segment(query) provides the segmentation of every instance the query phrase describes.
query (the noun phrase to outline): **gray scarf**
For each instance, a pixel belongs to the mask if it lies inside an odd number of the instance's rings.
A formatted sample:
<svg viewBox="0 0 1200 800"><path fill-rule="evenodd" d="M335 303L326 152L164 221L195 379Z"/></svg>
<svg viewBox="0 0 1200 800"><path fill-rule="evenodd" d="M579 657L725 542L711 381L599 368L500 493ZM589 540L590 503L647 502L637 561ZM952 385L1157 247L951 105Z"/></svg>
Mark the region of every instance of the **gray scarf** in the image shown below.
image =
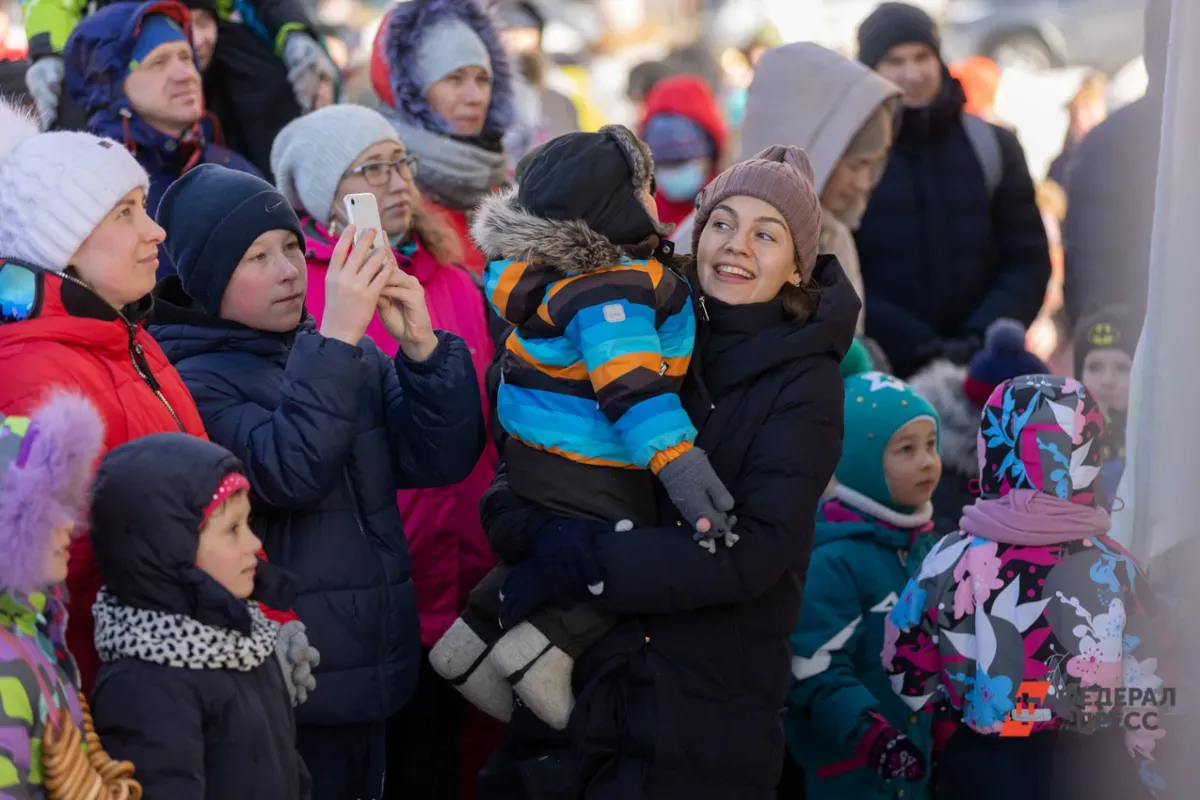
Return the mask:
<svg viewBox="0 0 1200 800"><path fill-rule="evenodd" d="M408 152L421 158L416 182L422 194L438 204L455 211L467 211L473 209L492 190L507 183L508 176L505 152L492 152L475 145L415 126L406 121L392 108L382 104L380 110L396 130Z"/></svg>

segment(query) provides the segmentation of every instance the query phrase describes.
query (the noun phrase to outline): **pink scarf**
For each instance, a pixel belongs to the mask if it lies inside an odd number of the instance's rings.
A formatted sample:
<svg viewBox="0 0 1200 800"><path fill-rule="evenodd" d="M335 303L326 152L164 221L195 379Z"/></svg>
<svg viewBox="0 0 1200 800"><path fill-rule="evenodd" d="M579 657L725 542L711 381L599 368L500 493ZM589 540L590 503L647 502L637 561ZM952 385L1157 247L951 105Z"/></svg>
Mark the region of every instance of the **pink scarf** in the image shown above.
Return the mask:
<svg viewBox="0 0 1200 800"><path fill-rule="evenodd" d="M1104 534L1110 529L1111 521L1107 513L1094 507L1071 503L1040 491L1025 489L1017 489L998 499L979 500L964 509L959 525L963 532L1001 543L1028 546L1059 544Z"/></svg>

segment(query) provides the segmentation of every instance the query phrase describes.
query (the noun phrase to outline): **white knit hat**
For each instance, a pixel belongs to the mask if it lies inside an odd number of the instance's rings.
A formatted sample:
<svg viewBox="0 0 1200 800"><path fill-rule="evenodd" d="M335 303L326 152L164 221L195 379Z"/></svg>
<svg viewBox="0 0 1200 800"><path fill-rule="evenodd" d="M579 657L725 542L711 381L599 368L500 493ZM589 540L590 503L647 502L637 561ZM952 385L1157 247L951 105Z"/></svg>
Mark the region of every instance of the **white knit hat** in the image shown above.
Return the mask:
<svg viewBox="0 0 1200 800"><path fill-rule="evenodd" d="M0 98L0 255L24 260L38 266L60 270L66 269L73 254L123 196L137 187L149 188L148 174L121 144L83 132L41 132L34 116Z"/></svg>
<svg viewBox="0 0 1200 800"><path fill-rule="evenodd" d="M342 104L329 106L298 117L282 129L277 136L271 149L271 167L279 189L297 211L305 212L323 225L329 222L338 184L354 162L367 148L384 141L400 142L400 137L384 116L377 111L362 106Z"/></svg>

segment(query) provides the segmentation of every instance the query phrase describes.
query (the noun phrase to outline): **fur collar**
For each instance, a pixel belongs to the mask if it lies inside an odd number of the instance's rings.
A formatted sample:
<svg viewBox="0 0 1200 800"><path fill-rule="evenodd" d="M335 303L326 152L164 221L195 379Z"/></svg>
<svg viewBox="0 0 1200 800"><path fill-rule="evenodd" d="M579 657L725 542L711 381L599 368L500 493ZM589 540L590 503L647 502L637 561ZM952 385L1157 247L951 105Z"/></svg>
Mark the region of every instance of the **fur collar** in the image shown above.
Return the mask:
<svg viewBox="0 0 1200 800"><path fill-rule="evenodd" d="M979 470L978 455L978 434L982 410L975 407L967 400L962 387L967 374L967 368L945 360L934 362L909 380L910 386L937 410L939 417L939 432L941 456L945 466L963 475L978 477Z"/></svg>

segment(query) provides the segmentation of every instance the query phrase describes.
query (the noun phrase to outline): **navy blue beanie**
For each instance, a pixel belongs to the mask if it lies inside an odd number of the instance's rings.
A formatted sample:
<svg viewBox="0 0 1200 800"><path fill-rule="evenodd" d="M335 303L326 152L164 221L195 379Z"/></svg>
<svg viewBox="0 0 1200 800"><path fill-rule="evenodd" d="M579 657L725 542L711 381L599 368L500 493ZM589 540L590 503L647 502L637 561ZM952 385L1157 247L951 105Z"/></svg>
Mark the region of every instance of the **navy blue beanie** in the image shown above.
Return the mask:
<svg viewBox="0 0 1200 800"><path fill-rule="evenodd" d="M271 230L293 231L303 244L304 238L297 215L285 198L275 187L258 177L214 164L205 164L190 170L168 188L163 197L156 215L157 222L166 232L165 248L181 280L184 291L208 314L217 315L227 285L246 252L259 236Z"/></svg>
<svg viewBox="0 0 1200 800"><path fill-rule="evenodd" d="M992 323L987 330L984 349L975 355L968 364L967 376L964 382L964 392L970 402L978 408L985 406L996 387L1008 380L1027 375L1049 374L1050 370L1038 357L1025 348L1026 330L1020 323L1010 319L1000 319Z"/></svg>

